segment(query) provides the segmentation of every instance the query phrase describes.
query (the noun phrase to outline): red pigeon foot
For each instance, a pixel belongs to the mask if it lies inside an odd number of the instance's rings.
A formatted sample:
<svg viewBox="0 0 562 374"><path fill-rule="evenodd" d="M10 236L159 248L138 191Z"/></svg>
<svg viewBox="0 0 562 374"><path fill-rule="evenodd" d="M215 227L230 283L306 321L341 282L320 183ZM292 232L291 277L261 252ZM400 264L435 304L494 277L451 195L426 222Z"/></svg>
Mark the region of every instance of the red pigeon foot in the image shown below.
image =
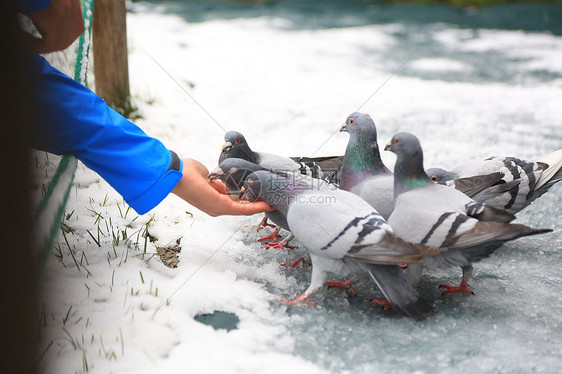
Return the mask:
<svg viewBox="0 0 562 374"><path fill-rule="evenodd" d="M443 295L459 292L464 292L468 294L469 295L475 295L473 291L469 289L469 285L464 281L461 281L460 285L457 287L452 286L445 284L440 285L439 288L445 288L445 290L443 293Z"/></svg>
<svg viewBox="0 0 562 374"><path fill-rule="evenodd" d="M328 288L340 288L349 290L352 295L356 295L356 291L352 288L352 281L348 279L344 278L345 279L341 282L330 281L326 281L325 284L328 285Z"/></svg>
<svg viewBox="0 0 562 374"><path fill-rule="evenodd" d="M306 261L304 257L300 257L300 258L294 261L287 264L288 263L281 263L281 266L290 267L294 268L301 263L305 264Z"/></svg>
<svg viewBox="0 0 562 374"><path fill-rule="evenodd" d="M313 304L315 303L311 301L307 301L307 299L308 295L304 294L300 295L300 296L293 300L289 300L283 299L282 302L287 305L290 306L296 303L305 303L311 306L315 305Z"/></svg>
<svg viewBox="0 0 562 374"><path fill-rule="evenodd" d="M277 227L276 227L272 234L258 239L258 241L273 240L273 241L278 240L279 236L278 234L280 229Z"/></svg>
<svg viewBox="0 0 562 374"><path fill-rule="evenodd" d="M268 218L266 217L265 216L256 227L256 230L259 231L264 228L268 226L273 228L276 225L270 224L268 222Z"/></svg>
<svg viewBox="0 0 562 374"><path fill-rule="evenodd" d="M285 248L294 249L295 247L288 244L290 240L286 238L282 240L277 242L271 242L264 244L264 248L268 249L271 248L281 249Z"/></svg>
<svg viewBox="0 0 562 374"><path fill-rule="evenodd" d="M382 309L387 310L388 310L392 308L391 304L387 301L386 300L372 299L371 301L374 303L381 305L385 308Z"/></svg>

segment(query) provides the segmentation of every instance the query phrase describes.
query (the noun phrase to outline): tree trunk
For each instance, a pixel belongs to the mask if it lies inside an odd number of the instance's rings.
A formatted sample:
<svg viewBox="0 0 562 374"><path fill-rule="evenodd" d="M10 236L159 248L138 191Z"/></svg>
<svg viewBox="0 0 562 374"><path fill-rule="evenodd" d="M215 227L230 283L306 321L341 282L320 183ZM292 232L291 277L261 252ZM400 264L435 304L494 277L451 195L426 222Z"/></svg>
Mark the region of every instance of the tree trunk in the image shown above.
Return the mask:
<svg viewBox="0 0 562 374"><path fill-rule="evenodd" d="M129 87L128 66L125 0L96 0L94 8L93 27L94 68L96 93L100 96L112 107L126 108L130 92Z"/></svg>

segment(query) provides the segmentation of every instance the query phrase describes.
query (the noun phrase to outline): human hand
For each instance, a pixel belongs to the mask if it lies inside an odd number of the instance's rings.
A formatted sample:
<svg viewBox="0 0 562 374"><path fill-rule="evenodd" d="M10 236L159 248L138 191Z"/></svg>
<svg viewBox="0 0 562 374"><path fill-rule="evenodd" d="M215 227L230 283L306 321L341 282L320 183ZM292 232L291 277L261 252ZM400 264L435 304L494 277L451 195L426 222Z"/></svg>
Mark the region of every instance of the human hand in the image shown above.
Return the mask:
<svg viewBox="0 0 562 374"><path fill-rule="evenodd" d="M49 4L43 9L39 11L27 14L43 38L38 38L24 31L24 38L29 50L35 53L47 53L62 50L68 47L84 30L84 25L80 3L80 0L51 0Z"/></svg>
<svg viewBox="0 0 562 374"><path fill-rule="evenodd" d="M232 196L226 186L221 181L208 179L209 172L206 167L196 160L190 159L183 159L183 176L172 192L186 201L204 212L212 216L227 215L248 215L275 210L263 201L254 202L250 203L246 201L238 199L238 196Z"/></svg>

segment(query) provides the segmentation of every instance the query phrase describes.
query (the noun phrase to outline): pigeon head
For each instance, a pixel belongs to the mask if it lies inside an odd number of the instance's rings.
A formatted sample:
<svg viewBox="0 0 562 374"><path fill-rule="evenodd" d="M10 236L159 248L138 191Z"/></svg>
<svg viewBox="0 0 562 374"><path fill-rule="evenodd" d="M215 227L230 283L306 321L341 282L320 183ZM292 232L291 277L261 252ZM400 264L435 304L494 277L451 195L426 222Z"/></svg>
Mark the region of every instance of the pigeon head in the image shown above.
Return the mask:
<svg viewBox="0 0 562 374"><path fill-rule="evenodd" d="M241 194L243 199L250 201L263 200L286 216L289 204L293 201L295 196L300 192L306 189L310 189L310 186L305 183L301 182L298 178L291 174L284 175L272 173L264 170L260 170L252 173L246 178Z"/></svg>
<svg viewBox="0 0 562 374"><path fill-rule="evenodd" d="M458 176L454 173L445 170L440 168L431 168L426 170L426 174L433 182L441 184L446 184L446 182L453 180L458 179Z"/></svg>
<svg viewBox="0 0 562 374"><path fill-rule="evenodd" d="M229 131L224 135L225 142L222 147L221 154L219 160L219 164L227 158L240 158L252 162L256 163L256 155L250 148L242 134L236 131Z"/></svg>
<svg viewBox="0 0 562 374"><path fill-rule="evenodd" d="M343 161L341 176L340 187L345 190L348 190L363 180L371 176L390 173L382 162L377 142L377 133L375 124L371 117L367 114L355 112L348 116L345 123L339 131L349 132L350 136Z"/></svg>
<svg viewBox="0 0 562 374"><path fill-rule="evenodd" d="M390 151L394 153L399 157L404 156L412 158L422 158L423 160L423 155L420 143L417 137L410 133L405 132L401 132L394 135L390 141L386 144L385 151Z"/></svg>
<svg viewBox="0 0 562 374"><path fill-rule="evenodd" d="M397 155L397 160L395 165L394 176L395 193L403 191L411 188L425 185L431 181L423 169L423 152L419 140L412 133L403 132L394 135L388 144L386 145L385 150L391 151Z"/></svg>
<svg viewBox="0 0 562 374"><path fill-rule="evenodd" d="M239 190L243 185L247 177L253 172L259 170L265 170L258 165L239 158L227 158L221 162L219 166L214 169L209 175L209 179L219 179L227 185L232 190Z"/></svg>
<svg viewBox="0 0 562 374"><path fill-rule="evenodd" d="M344 124L340 129L340 132L348 132L352 136L367 136L369 139L369 141L376 142L377 132L375 124L371 117L365 113L354 112L348 116Z"/></svg>

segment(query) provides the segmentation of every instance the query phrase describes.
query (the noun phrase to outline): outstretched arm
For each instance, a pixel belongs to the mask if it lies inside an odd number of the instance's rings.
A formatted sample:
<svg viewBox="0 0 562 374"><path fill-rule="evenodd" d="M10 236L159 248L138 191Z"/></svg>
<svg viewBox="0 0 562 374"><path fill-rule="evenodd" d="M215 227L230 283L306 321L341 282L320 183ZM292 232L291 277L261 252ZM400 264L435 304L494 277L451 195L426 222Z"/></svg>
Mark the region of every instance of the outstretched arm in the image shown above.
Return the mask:
<svg viewBox="0 0 562 374"><path fill-rule="evenodd" d="M212 216L227 215L249 215L274 210L266 203L262 201L250 203L238 199L238 197L229 195L229 190L222 182L208 179L209 172L206 167L199 162L192 159L183 159L183 176L172 192L186 201L204 212Z"/></svg>
<svg viewBox="0 0 562 374"><path fill-rule="evenodd" d="M27 14L43 38L38 38L28 33L24 33L25 38L29 49L35 53L47 53L62 50L68 47L84 30L84 26L80 4L80 0L51 0L47 6L43 9L32 13Z"/></svg>

